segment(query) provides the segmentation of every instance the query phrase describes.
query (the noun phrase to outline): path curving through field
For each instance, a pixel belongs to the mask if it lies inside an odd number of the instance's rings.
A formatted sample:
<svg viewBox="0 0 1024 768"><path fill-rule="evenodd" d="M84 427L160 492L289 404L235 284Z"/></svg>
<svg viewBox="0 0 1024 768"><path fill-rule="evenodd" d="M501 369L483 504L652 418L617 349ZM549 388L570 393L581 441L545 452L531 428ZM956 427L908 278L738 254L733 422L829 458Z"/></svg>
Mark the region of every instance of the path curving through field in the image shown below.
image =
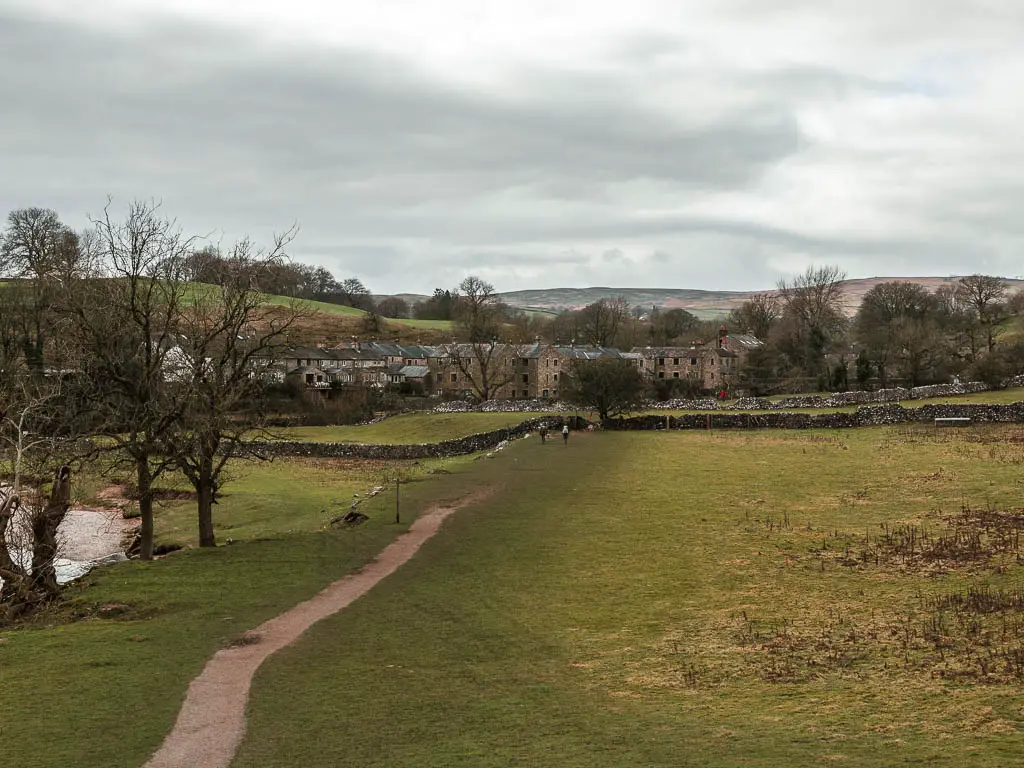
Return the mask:
<svg viewBox="0 0 1024 768"><path fill-rule="evenodd" d="M450 504L434 506L416 520L407 531L385 548L376 559L359 571L336 580L313 597L245 634L238 645L218 651L191 683L175 724L159 749L146 764L144 768L228 768L245 733L245 710L252 679L261 664L275 652L293 643L313 624L345 608L410 559L422 545L436 533L445 519L460 508L483 499L492 489L484 489Z"/></svg>

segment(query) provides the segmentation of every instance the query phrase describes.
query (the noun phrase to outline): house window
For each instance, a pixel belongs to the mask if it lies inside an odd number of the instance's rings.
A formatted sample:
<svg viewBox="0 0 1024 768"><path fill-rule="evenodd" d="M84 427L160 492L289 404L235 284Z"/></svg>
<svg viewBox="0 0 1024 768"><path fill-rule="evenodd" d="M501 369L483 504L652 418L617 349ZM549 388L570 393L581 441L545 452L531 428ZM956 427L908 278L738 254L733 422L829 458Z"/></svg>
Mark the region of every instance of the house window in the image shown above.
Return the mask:
<svg viewBox="0 0 1024 768"><path fill-rule="evenodd" d="M523 367L525 367L529 365L529 359L525 358L521 358L520 362Z"/></svg>
<svg viewBox="0 0 1024 768"><path fill-rule="evenodd" d="M664 379L665 377L665 373L664 371L660 371L658 374L659 379Z"/></svg>
<svg viewBox="0 0 1024 768"><path fill-rule="evenodd" d="M678 371L677 371L673 373L673 378L678 379L680 378L680 375Z"/></svg>
<svg viewBox="0 0 1024 768"><path fill-rule="evenodd" d="M658 361L658 365L660 366L664 366L665 362L665 358L659 358Z"/></svg>
<svg viewBox="0 0 1024 768"><path fill-rule="evenodd" d="M546 359L545 362L545 367L550 367L550 359Z"/></svg>
<svg viewBox="0 0 1024 768"><path fill-rule="evenodd" d="M453 383L457 382L457 373L452 373L451 376L451 382Z"/></svg>
<svg viewBox="0 0 1024 768"><path fill-rule="evenodd" d="M679 358L673 358L673 364L674 366L678 366L679 364Z"/></svg>
<svg viewBox="0 0 1024 768"><path fill-rule="evenodd" d="M549 391L548 389L544 389L542 392L542 396L545 398L548 398L549 396Z"/></svg>
<svg viewBox="0 0 1024 768"><path fill-rule="evenodd" d="M558 367L559 363L559 361L560 360L556 359L554 361L554 366L557 367Z"/></svg>
<svg viewBox="0 0 1024 768"><path fill-rule="evenodd" d="M524 398L528 398L529 396L529 395L528 391L524 390L522 393L522 397Z"/></svg>
<svg viewBox="0 0 1024 768"><path fill-rule="evenodd" d="M526 384L529 383L529 374L522 374L522 383Z"/></svg>
<svg viewBox="0 0 1024 768"><path fill-rule="evenodd" d="M554 382L557 382L558 380L558 374L554 374L553 378Z"/></svg>
<svg viewBox="0 0 1024 768"><path fill-rule="evenodd" d="M696 366L697 364L697 358L691 358L690 361L690 365L692 366Z"/></svg>

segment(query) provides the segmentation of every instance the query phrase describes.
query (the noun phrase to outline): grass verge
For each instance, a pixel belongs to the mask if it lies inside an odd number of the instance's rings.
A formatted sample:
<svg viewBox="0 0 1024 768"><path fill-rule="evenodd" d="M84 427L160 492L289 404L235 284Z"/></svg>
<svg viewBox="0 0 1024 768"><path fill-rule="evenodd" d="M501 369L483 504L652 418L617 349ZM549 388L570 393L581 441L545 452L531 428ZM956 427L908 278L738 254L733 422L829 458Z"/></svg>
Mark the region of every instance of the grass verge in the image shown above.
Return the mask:
<svg viewBox="0 0 1024 768"><path fill-rule="evenodd" d="M286 460L260 465L243 465L215 513L220 540L232 535L237 543L210 550L187 549L149 563L135 561L99 569L68 588L64 602L27 625L0 629L0 752L4 765L35 768L69 765L85 767L141 766L171 728L189 682L213 653L251 628L312 595L329 582L364 565L411 522L440 485L432 477L460 478L475 466L468 458L403 465L410 482L402 488L402 525L394 524L394 492L364 502L360 508L370 520L354 528L323 530L326 521L397 465L361 462ZM161 542L194 542L194 503L168 502L158 510L157 525Z"/></svg>
<svg viewBox="0 0 1024 768"><path fill-rule="evenodd" d="M813 764L999 766L1015 761L1024 720L1019 704L1020 680L1003 665L991 676L956 671L978 666L969 648L1012 649L998 621L947 610L935 634L936 600L976 588L1003 595L1020 594L1024 580L1011 552L920 567L915 558L860 562L860 539L878 547L890 526L916 526L939 539L965 500L977 508L1011 509L1020 497L1024 434L1019 427L946 431L876 428L845 432L575 434L568 445L528 443L476 469L475 481L499 484L488 502L463 509L406 567L341 614L324 621L262 668L254 685L248 734L236 767L347 765L785 766ZM985 641L961 642L976 618L993 634ZM1006 622L1020 622L1016 609L1005 610Z"/></svg>
<svg viewBox="0 0 1024 768"><path fill-rule="evenodd" d="M287 428L277 431L284 439L315 442L345 442L379 444L433 443L514 426L533 418L552 415L541 413L442 413L425 412L399 415L368 425Z"/></svg>

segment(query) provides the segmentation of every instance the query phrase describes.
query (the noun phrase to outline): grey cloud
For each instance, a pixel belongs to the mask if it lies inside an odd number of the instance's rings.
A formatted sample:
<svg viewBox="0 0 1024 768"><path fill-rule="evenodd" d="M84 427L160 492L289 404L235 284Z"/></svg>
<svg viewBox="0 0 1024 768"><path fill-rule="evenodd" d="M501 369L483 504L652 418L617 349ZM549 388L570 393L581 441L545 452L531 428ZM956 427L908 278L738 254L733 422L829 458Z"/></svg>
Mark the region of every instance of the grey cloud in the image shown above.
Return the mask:
<svg viewBox="0 0 1024 768"><path fill-rule="evenodd" d="M9 17L0 24L0 50L20 67L5 67L0 84L6 104L15 99L23 106L8 121L6 143L45 150L66 160L100 157L121 172L140 160L171 177L178 160L244 179L246 167L303 177L310 181L349 184L396 175L459 174L454 192L478 192L517 184L558 183L559 177L596 182L653 176L700 188L740 184L797 148L799 137L790 117L768 104L738 114L729 122L711 126L679 124L630 101L629 94L610 80L548 75L529 98L515 100L438 86L397 62L361 51L300 51L266 49L233 34L172 25L130 38L72 26ZM429 190L412 180L410 202ZM402 198L400 181L387 189Z"/></svg>
<svg viewBox="0 0 1024 768"><path fill-rule="evenodd" d="M966 237L941 246L894 234L851 238L821 237L749 220L676 214L701 196L753 189L766 174L808 148L795 114L803 101L844 100L861 93L899 93L907 84L811 64L759 71L686 69L675 58L689 43L671 35L626 38L610 58L620 67L588 72L523 69L507 87L484 90L446 84L405 62L369 50L271 45L235 31L170 22L123 33L0 13L0 101L5 107L0 146L0 176L0 211L32 204L56 207L70 221L101 208L105 198L157 197L193 231L264 236L297 220L302 227L294 255L327 265L340 275L360 274L374 290L430 290L474 269L485 270L501 290L503 277L543 281L657 283L665 270L708 287L734 287L739 279L775 281L767 261L793 252L858 265L949 265L984 256ZM686 86L690 79L743 96L734 107L708 111L701 102L657 105L644 89L653 80ZM998 231L1021 192L1010 188L1005 205L973 208L968 216ZM983 179L969 193L982 201L990 185Z"/></svg>

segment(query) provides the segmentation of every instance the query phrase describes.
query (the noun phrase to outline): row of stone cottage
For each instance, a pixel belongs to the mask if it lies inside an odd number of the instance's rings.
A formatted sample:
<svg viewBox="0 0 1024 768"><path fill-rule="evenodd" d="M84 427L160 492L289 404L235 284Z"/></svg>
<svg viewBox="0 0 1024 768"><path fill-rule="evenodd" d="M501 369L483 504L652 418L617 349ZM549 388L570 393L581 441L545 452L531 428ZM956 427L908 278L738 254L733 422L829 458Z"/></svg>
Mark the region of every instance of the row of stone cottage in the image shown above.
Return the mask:
<svg viewBox="0 0 1024 768"><path fill-rule="evenodd" d="M716 343L677 347L639 347L626 351L605 347L552 344L537 341L531 344L452 344L432 346L356 341L331 347L291 348L283 351L277 367L285 379L310 389L329 389L332 385L381 387L409 382L419 386L425 394L441 396L471 396L478 393L485 371L493 399L558 398L560 387L573 361L615 358L629 360L652 379L684 379L696 382L706 391L731 390L745 355L763 343L748 334L730 334L723 325Z"/></svg>

